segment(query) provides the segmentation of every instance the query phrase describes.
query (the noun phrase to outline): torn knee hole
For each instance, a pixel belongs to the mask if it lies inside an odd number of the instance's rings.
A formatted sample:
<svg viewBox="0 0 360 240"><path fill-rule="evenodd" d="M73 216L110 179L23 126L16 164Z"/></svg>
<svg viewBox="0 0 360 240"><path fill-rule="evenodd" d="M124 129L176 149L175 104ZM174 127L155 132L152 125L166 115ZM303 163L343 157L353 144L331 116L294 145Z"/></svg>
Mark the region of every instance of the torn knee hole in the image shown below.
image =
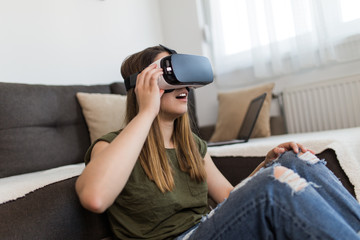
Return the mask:
<svg viewBox="0 0 360 240"><path fill-rule="evenodd" d="M282 166L276 166L274 169L274 175L275 179L279 180L280 182L288 184L295 192L299 191L305 188L308 184L305 179L302 178L296 173L292 170Z"/></svg>
<svg viewBox="0 0 360 240"><path fill-rule="evenodd" d="M320 159L315 155L308 151L304 153L300 153L299 152L298 157L301 159L305 161L311 163L309 164L314 164L320 161Z"/></svg>

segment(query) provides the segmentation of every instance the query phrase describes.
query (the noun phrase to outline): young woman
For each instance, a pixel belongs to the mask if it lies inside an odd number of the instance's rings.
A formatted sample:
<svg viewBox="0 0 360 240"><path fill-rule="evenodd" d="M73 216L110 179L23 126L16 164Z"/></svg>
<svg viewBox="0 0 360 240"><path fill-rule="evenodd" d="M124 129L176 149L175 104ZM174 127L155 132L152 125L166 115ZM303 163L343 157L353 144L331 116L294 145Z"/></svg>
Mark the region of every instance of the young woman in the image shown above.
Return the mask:
<svg viewBox="0 0 360 240"><path fill-rule="evenodd" d="M187 110L187 98L189 89L183 88L165 92L157 86L157 80L163 71L151 63L169 54L166 49L159 47L152 47L132 55L123 62L121 72L124 79L134 73L141 72L138 76L135 89L130 89L127 94L127 104L126 127L118 132L109 133L96 141L89 149L85 157L86 167L76 183L76 189L82 205L91 211L98 213L107 212L115 236L120 239L286 239L360 239L360 205L342 186L338 180L313 153L301 145L292 142L281 144L270 151L263 162L256 168L251 176L234 188L217 169L207 151L206 143L191 132ZM220 205L214 210L209 212L207 201L208 195Z"/></svg>

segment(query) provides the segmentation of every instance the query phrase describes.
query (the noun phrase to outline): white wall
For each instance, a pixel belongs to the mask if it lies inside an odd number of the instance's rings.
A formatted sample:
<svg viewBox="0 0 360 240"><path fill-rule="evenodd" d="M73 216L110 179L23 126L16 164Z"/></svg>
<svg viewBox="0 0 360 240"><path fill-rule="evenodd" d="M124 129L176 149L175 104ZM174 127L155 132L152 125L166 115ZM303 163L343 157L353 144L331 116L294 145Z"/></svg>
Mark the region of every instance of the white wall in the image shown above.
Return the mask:
<svg viewBox="0 0 360 240"><path fill-rule="evenodd" d="M119 71L121 63L125 57L148 46L157 44L163 41L159 9L159 4L157 0L72 0L13 0L9 1L0 1L0 81L7 82L58 84L84 84L107 83L122 80Z"/></svg>
<svg viewBox="0 0 360 240"><path fill-rule="evenodd" d="M119 72L120 65L125 57L146 47L162 43L183 53L196 54L204 54L206 50L203 45L201 20L199 17L197 5L199 0L85 0L14 0L10 1L0 1L0 82L10 82L51 84L91 84L108 83L116 81L123 81ZM212 86L197 90L196 94L199 122L203 125L210 124L215 121L214 117L208 118L214 114L214 108L206 102L210 90L215 98L216 88ZM212 99L215 105L217 100Z"/></svg>
<svg viewBox="0 0 360 240"><path fill-rule="evenodd" d="M199 22L198 15L197 0L159 0L160 6L161 18L164 41L170 46L168 47L175 49L178 53L197 54L203 54L202 45L202 36L201 27Z"/></svg>
<svg viewBox="0 0 360 240"><path fill-rule="evenodd" d="M122 80L119 70L121 62L128 55L152 45L162 43L183 53L209 55L207 45L203 38L203 23L199 8L200 0L31 0L13 0L9 1L0 1L0 81L5 82L37 83L52 84L89 84L108 83ZM214 83L196 90L197 113L200 126L215 124L217 116L217 92L260 83L255 81L251 71L241 71L223 76L217 76ZM276 82L275 92L280 92L283 88L305 83L349 75L360 74L360 61L333 67L323 68L294 75L290 75L280 78L266 80ZM277 109L271 111L276 114Z"/></svg>

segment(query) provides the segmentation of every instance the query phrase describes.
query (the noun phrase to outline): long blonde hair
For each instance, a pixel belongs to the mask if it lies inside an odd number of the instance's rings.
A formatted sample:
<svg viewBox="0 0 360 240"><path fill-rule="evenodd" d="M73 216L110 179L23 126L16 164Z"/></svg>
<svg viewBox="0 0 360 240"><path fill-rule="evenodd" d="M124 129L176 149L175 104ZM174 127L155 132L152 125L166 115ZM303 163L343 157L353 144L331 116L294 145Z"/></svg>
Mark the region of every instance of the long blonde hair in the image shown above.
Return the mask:
<svg viewBox="0 0 360 240"><path fill-rule="evenodd" d="M171 191L174 187L174 181L172 169L167 157L159 122L158 115L153 122L150 130L139 157L140 162L142 167L150 180L154 181L155 183L162 192ZM195 142L191 129L188 113L186 113L176 119L174 123L174 129L172 139L174 143L175 149L179 164L181 170L188 173L192 179L200 182L206 180L206 174L204 166L204 161ZM159 53L165 52L164 48L160 47L151 47L130 56L124 61L121 67L121 72L124 79L134 73L142 71L146 67L151 64ZM134 89L130 89L127 93L126 123L129 123L137 114L139 110Z"/></svg>

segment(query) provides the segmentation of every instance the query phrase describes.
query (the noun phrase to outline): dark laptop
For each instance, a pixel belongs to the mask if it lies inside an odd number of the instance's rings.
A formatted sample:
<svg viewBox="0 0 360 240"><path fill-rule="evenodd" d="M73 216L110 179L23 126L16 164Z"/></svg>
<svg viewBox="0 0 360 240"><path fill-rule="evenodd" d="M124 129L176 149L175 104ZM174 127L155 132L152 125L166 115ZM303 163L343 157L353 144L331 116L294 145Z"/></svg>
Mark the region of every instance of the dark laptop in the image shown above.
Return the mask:
<svg viewBox="0 0 360 240"><path fill-rule="evenodd" d="M237 139L226 141L214 142L210 142L206 145L211 146L219 146L231 144L241 143L248 142L249 139L252 133L260 112L266 96L266 93L263 93L263 94L259 96L252 100L248 108L241 127L237 137Z"/></svg>

